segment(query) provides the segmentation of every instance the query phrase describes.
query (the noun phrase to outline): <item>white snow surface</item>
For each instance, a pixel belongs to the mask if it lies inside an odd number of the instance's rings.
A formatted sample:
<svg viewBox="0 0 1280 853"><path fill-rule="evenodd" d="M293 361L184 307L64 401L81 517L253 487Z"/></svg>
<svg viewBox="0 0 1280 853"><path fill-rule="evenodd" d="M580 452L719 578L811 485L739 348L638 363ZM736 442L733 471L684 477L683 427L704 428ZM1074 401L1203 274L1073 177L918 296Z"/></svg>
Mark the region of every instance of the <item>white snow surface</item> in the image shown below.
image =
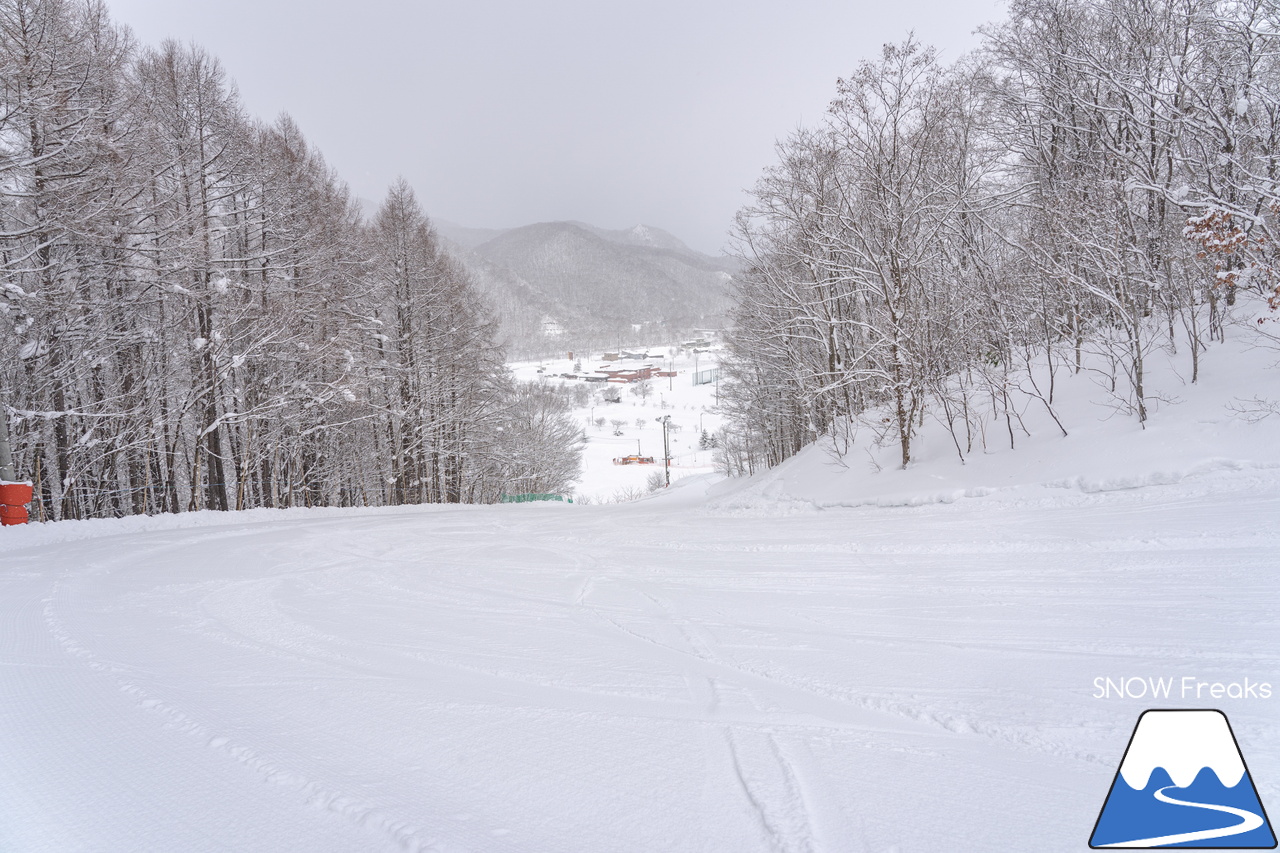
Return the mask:
<svg viewBox="0 0 1280 853"><path fill-rule="evenodd" d="M1190 786L1203 768L1210 768L1224 786L1235 787L1246 773L1242 758L1232 736L1227 719L1219 710L1183 710L1169 711L1153 710L1144 714L1139 722L1119 770L1127 785L1136 790L1144 790L1154 769L1161 766L1168 772L1174 785L1183 788Z"/></svg>
<svg viewBox="0 0 1280 853"><path fill-rule="evenodd" d="M1280 683L1280 415L1249 422L1227 407L1248 396L1279 397L1273 353L1215 348L1202 385L1158 385L1181 402L1162 407L1146 431L1097 403L1088 377L1061 378L1065 438L1031 418L1018 446L948 463L948 439L925 435L919 464L902 472L882 464L892 447L846 455L843 468L820 448L745 482L692 475L658 496L627 504L250 511L49 524L0 530L0 851L868 851L1082 851L1136 720L1152 699L1094 699L1095 678L1161 677ZM1228 713L1264 805L1280 802L1279 699L1221 699L1212 704Z"/></svg>

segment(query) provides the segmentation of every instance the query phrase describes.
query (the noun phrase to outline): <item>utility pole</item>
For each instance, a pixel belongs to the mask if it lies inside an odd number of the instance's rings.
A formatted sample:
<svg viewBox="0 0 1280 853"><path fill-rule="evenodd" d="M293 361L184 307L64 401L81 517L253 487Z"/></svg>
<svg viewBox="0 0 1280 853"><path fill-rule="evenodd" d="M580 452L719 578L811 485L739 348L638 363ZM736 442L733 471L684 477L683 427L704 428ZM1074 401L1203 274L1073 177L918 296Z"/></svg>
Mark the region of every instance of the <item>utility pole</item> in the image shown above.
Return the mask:
<svg viewBox="0 0 1280 853"><path fill-rule="evenodd" d="M670 463L671 459L670 455L668 426L670 421L670 415L665 415L654 420L661 423L663 430L665 486L669 488L670 482Z"/></svg>

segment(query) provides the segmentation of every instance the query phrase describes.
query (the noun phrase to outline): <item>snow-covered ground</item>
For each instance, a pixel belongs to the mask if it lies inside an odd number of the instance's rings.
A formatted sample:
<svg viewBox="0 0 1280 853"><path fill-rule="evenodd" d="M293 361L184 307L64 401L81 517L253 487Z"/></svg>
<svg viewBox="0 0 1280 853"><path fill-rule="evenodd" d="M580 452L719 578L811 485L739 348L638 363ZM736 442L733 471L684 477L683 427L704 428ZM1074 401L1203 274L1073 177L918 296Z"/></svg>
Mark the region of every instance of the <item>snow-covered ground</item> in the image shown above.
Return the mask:
<svg viewBox="0 0 1280 853"><path fill-rule="evenodd" d="M575 499L596 503L631 499L648 491L648 480L654 471L662 472L663 433L659 418L670 417L672 466L670 472L672 483L691 475L714 471L713 450L700 448L700 433L714 434L724 423L717 406L718 384L693 385L694 374L718 367L719 349L697 353L672 345L647 347L650 359L605 362L599 352L575 359L550 359L512 364L513 374L521 381L542 381L570 388L581 386L591 399L572 413L582 425L586 439L582 453L583 473L574 490ZM662 372L674 370L677 376L650 379L646 398L636 385L608 385L559 378L566 373L573 373L577 363L585 374L601 367L632 369L649 363ZM634 454L655 459L655 465L614 465L613 459ZM608 389L617 392L618 403L604 402L601 397Z"/></svg>
<svg viewBox="0 0 1280 853"><path fill-rule="evenodd" d="M0 849L18 851L869 851L1081 851L1085 846L1139 713L1147 707L1219 707L1228 715L1263 803L1280 812L1280 528L1280 414L1252 423L1229 408L1252 396L1280 398L1273 353L1236 348L1214 352L1201 387L1161 380L1170 403L1145 432L1097 404L1087 376L1061 381L1066 438L1031 421L1018 446L949 464L939 434L926 434L917 468L877 473L865 451L837 466L819 448L749 482L690 476L657 496L626 504L263 511L40 525L0 530ZM1096 698L1095 678L1271 683L1273 698Z"/></svg>

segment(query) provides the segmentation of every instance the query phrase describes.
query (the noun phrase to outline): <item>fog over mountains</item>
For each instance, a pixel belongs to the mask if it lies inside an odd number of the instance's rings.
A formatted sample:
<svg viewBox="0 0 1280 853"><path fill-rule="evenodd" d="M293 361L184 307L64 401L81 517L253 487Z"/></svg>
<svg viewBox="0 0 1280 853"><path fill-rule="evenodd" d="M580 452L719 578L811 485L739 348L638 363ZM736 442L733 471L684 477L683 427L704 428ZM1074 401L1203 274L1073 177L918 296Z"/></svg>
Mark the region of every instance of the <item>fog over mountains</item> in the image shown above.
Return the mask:
<svg viewBox="0 0 1280 853"><path fill-rule="evenodd" d="M435 227L449 249L468 266L499 314L504 340L513 355L652 340L681 334L694 328L722 326L728 301L728 287L737 265L732 258L708 256L690 248L669 232L643 224L627 230L609 230L578 222L549 222L508 229L471 228L436 219Z"/></svg>

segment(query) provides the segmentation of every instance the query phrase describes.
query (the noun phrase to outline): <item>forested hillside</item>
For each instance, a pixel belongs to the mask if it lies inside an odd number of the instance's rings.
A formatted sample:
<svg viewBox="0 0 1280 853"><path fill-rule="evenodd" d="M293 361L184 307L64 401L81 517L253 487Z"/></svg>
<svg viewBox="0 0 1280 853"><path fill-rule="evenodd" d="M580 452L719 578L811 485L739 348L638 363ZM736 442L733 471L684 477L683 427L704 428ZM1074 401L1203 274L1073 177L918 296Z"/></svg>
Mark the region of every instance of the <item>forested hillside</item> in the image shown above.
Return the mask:
<svg viewBox="0 0 1280 853"><path fill-rule="evenodd" d="M493 501L509 483L556 491L577 471L566 433L546 426L561 416L555 402L513 387L492 337L492 320L467 271L446 255L407 183L394 185L371 223L364 223L345 185L287 116L269 125L247 116L220 62L198 47L167 42L157 48L137 45L96 0L1 0L0 13L0 401L10 415L17 469L36 483L35 519L265 506ZM532 467L515 463L511 445L525 437L545 452ZM564 464L553 471L541 466L548 457Z"/></svg>
<svg viewBox="0 0 1280 853"><path fill-rule="evenodd" d="M903 468L913 460L913 442L927 417L946 424L960 458L980 450L978 419L996 419L1014 440L1019 414L1029 406L1054 414L1055 377L1088 365L1109 391L1111 411L1145 424L1163 397L1147 383L1146 362L1157 349L1176 354L1184 380L1194 384L1215 343L1232 334L1233 306L1247 293L1277 302L1275 241L1280 207L1280 11L1266 1L1015 0L1006 22L984 28L982 49L950 66L913 40L889 47L840 81L824 122L788 136L736 222L739 247L748 268L738 280L728 395L734 421L730 471L775 464L822 435L841 453L859 434L897 445Z"/></svg>
<svg viewBox="0 0 1280 853"><path fill-rule="evenodd" d="M732 259L704 256L661 229L642 226L616 232L577 222L550 222L497 231L451 227L442 228L442 234L467 249L460 255L498 305L503 332L517 349L532 352L616 347L620 341L641 343L685 337L693 328L722 326L729 306L729 287L736 264ZM542 336L542 319L553 320L565 333L564 340L548 340Z"/></svg>

